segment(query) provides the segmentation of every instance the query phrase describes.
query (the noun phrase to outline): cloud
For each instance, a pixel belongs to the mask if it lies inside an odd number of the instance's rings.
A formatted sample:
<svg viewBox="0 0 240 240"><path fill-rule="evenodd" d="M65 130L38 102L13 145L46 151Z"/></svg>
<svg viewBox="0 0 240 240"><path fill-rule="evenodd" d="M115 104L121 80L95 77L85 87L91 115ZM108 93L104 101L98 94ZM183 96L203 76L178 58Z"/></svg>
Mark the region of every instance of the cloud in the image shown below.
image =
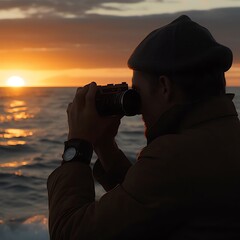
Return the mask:
<svg viewBox="0 0 240 240"><path fill-rule="evenodd" d="M0 42L0 68L49 69L93 68L121 68L127 67L126 63L132 51L147 34L156 28L160 27L172 21L183 13L178 13L173 14L164 14L148 16L130 17L120 17L91 15L85 18L66 19L62 18L54 19L34 19L0 20L1 35ZM239 30L240 16L240 8L228 8L226 9L218 9L207 11L190 11L184 13L188 15L195 21L208 28L217 41L231 48L234 54L234 61L240 63L240 34Z"/></svg>
<svg viewBox="0 0 240 240"><path fill-rule="evenodd" d="M143 0L89 0L85 1L81 0L19 0L4 0L0 2L0 10L8 10L12 9L17 8L25 12L26 16L31 17L53 17L69 15L74 16L81 16L85 15L85 12L94 8L98 8L99 7L109 9L109 7L104 7L104 3L110 3L114 2L119 3L137 3L145 1Z"/></svg>

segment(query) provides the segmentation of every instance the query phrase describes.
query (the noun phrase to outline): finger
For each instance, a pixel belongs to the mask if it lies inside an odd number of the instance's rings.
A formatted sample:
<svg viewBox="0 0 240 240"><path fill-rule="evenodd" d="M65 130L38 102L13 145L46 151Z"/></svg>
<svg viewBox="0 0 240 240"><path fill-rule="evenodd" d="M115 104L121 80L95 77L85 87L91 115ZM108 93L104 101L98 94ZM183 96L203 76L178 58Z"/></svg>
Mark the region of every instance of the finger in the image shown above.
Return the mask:
<svg viewBox="0 0 240 240"><path fill-rule="evenodd" d="M67 113L69 113L70 110L72 105L72 103L71 101L68 105L67 110L66 109Z"/></svg>
<svg viewBox="0 0 240 240"><path fill-rule="evenodd" d="M72 109L72 103L69 103L67 109L67 114L68 124L70 128L71 111Z"/></svg>
<svg viewBox="0 0 240 240"><path fill-rule="evenodd" d="M86 85L82 87L77 88L76 92L75 97L79 94L86 93L89 87L89 84Z"/></svg>
<svg viewBox="0 0 240 240"><path fill-rule="evenodd" d="M88 91L86 95L86 105L91 108L95 108L95 97L97 89L97 84L94 82L92 82L89 87Z"/></svg>
<svg viewBox="0 0 240 240"><path fill-rule="evenodd" d="M83 89L83 87L78 87L76 90L76 91L73 101L75 100L77 96Z"/></svg>
<svg viewBox="0 0 240 240"><path fill-rule="evenodd" d="M73 102L78 105L78 107L82 108L85 104L85 98L88 91L89 85L85 85L84 87L80 88L77 89L76 95Z"/></svg>
<svg viewBox="0 0 240 240"><path fill-rule="evenodd" d="M77 95L78 91L80 91L84 88L82 87L78 87L76 91L75 96Z"/></svg>

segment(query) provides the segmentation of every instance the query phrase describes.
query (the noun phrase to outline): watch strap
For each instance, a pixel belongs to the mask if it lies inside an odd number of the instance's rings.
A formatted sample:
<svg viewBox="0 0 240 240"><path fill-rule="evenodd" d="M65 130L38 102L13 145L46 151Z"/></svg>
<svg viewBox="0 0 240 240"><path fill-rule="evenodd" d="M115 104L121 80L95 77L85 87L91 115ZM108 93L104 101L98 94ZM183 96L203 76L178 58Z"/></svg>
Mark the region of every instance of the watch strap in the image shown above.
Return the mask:
<svg viewBox="0 0 240 240"><path fill-rule="evenodd" d="M68 161L65 161L63 158L62 164L69 162L76 161L78 161L86 164L89 165L92 157L93 151L93 149L92 144L85 140L81 139L71 139L69 140L64 142L64 153L68 148L73 147L75 148L77 152L75 156L72 160Z"/></svg>

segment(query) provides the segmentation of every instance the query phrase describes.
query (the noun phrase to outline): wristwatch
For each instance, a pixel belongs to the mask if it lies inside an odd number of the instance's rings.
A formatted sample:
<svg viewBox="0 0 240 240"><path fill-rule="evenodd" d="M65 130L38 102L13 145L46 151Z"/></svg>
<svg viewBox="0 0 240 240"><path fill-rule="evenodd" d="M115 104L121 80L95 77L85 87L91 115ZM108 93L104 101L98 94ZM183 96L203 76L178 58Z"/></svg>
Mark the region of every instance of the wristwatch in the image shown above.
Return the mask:
<svg viewBox="0 0 240 240"><path fill-rule="evenodd" d="M62 155L63 160L62 163L62 164L75 161L81 162L89 165L92 157L93 151L93 149L92 144L85 140L81 139L71 139L65 142L64 143L64 151Z"/></svg>

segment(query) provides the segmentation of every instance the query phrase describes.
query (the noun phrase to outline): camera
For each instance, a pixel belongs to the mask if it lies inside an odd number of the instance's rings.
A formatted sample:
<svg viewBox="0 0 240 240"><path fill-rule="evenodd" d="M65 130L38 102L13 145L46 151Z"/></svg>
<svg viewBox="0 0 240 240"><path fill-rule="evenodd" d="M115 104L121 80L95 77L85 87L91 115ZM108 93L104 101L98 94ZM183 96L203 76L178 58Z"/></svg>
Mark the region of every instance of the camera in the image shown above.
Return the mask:
<svg viewBox="0 0 240 240"><path fill-rule="evenodd" d="M110 84L103 86L98 86L98 90L97 88L95 103L96 101L96 108L99 114L103 116L118 115L133 116L137 114L140 114L141 100L139 93L136 90L128 88L128 84L125 82L120 83L122 84Z"/></svg>

